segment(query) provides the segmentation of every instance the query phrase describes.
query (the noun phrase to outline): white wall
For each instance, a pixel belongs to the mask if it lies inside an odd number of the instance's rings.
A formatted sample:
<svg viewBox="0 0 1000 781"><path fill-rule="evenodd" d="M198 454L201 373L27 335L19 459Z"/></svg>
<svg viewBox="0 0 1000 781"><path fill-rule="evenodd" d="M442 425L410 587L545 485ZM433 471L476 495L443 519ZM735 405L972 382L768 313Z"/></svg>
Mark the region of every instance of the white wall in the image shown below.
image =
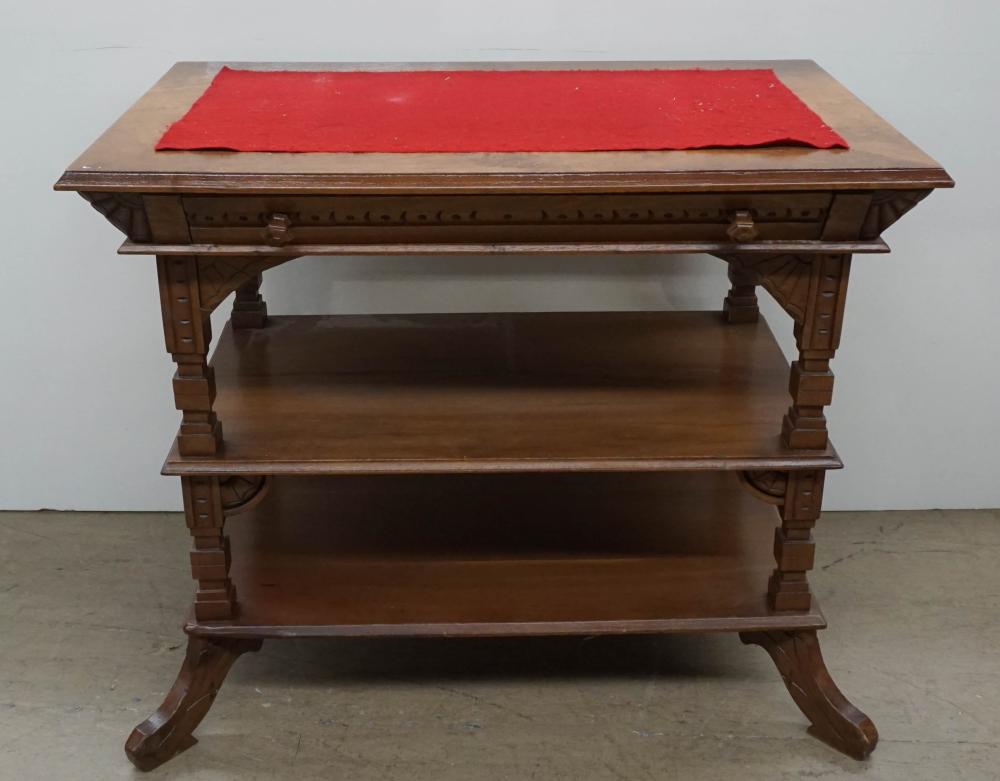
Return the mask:
<svg viewBox="0 0 1000 781"><path fill-rule="evenodd" d="M930 0L842 0L836 3L723 0L675 3L658 0L627 3L529 0L385 0L361 3L174 0L167 4L38 0L5 6L0 28L4 112L0 124L0 225L6 248L0 266L0 508L155 509L179 507L179 486L157 472L177 423L170 393L172 366L163 348L152 259L115 256L121 236L78 196L49 190L63 168L175 60L388 60L814 58L943 164L958 182L957 190L937 192L886 234L894 255L856 259L830 420L834 439L849 467L829 480L828 505L833 508L999 507L1000 259L996 255L1000 134L999 4L992 0L944 3ZM270 273L264 290L273 312L718 307L725 288L722 264L707 258L463 259L316 259L295 262ZM766 301L766 310L790 347L789 320Z"/></svg>

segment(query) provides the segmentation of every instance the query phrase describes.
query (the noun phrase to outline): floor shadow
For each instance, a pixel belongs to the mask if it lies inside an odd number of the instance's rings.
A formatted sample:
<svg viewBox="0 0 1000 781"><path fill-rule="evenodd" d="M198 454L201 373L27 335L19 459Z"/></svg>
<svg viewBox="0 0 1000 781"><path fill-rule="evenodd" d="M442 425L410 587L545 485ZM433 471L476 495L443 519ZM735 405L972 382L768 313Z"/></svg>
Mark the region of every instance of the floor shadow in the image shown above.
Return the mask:
<svg viewBox="0 0 1000 781"><path fill-rule="evenodd" d="M317 639L266 641L261 652L238 665L235 672L272 685L294 686L354 682L407 681L418 683L430 681L494 681L559 680L568 678L629 680L655 677L680 679L685 677L750 679L762 667L749 661L752 655L733 635L686 636L605 636L583 637Z"/></svg>

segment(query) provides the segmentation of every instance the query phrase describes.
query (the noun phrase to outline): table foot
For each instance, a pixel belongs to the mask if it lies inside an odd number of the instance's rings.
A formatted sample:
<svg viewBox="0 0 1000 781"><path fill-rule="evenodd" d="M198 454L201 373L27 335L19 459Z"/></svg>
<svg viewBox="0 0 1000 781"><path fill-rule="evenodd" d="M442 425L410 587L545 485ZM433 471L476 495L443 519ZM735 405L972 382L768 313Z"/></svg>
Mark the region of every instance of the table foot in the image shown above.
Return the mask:
<svg viewBox="0 0 1000 781"><path fill-rule="evenodd" d="M810 733L834 748L858 760L868 758L878 742L878 733L872 721L845 698L832 679L823 661L816 632L810 631L780 631L740 633L743 643L760 645L772 658L791 696L803 713L811 721Z"/></svg>
<svg viewBox="0 0 1000 781"><path fill-rule="evenodd" d="M259 650L261 640L210 640L190 635L184 661L177 679L161 705L152 715L133 730L125 744L125 752L131 762L142 771L152 770L197 742L192 733L207 713L232 664L242 653Z"/></svg>

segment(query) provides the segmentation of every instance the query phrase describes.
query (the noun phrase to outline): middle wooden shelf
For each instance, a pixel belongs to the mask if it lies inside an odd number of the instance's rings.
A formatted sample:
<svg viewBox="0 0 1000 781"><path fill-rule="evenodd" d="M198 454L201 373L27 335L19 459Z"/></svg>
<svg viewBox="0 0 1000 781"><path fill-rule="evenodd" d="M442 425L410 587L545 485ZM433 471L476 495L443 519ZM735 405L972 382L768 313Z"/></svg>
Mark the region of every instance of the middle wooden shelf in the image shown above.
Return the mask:
<svg viewBox="0 0 1000 781"><path fill-rule="evenodd" d="M565 313L294 316L270 317L263 329L223 330L213 360L217 385L215 408L223 425L224 447L216 457L185 457L172 450L164 466L164 475L184 475L713 470L838 468L842 465L834 450L807 451L787 449L780 439L781 418L789 405L788 365L765 322L726 324L718 312L618 312L614 313Z"/></svg>

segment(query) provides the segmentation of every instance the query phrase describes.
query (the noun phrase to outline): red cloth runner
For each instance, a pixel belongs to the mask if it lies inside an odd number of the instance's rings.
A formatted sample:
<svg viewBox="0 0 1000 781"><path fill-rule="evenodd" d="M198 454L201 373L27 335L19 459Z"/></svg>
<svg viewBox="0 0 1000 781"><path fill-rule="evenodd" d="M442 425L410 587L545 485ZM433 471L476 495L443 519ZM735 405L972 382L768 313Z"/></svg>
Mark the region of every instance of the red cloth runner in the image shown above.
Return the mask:
<svg viewBox="0 0 1000 781"><path fill-rule="evenodd" d="M221 149L243 151L300 152L531 152L683 149L777 145L804 145L818 148L847 147L847 143L778 79L773 70L395 71L252 71L223 68L185 116L168 128L155 148L159 150Z"/></svg>

